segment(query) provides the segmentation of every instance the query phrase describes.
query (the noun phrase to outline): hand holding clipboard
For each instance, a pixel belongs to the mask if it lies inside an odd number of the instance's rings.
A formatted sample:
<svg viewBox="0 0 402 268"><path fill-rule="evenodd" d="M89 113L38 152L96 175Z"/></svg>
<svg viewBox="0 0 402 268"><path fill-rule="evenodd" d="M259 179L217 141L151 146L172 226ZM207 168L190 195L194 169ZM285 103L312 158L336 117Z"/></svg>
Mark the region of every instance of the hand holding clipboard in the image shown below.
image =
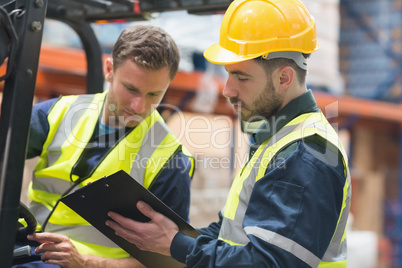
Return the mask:
<svg viewBox="0 0 402 268"><path fill-rule="evenodd" d="M127 218L142 222L146 222L150 220L138 210L136 205L139 201L143 201L148 204L156 211L171 219L178 227L181 232L194 238L200 234L196 230L155 196L124 171L120 171L107 177L102 178L62 198L61 201L81 216L93 226L136 259L148 267L185 267L185 264L179 262L171 257L152 252L140 250L138 247L117 235L114 230L106 225L105 222L111 219L107 214L111 211L115 212Z"/></svg>

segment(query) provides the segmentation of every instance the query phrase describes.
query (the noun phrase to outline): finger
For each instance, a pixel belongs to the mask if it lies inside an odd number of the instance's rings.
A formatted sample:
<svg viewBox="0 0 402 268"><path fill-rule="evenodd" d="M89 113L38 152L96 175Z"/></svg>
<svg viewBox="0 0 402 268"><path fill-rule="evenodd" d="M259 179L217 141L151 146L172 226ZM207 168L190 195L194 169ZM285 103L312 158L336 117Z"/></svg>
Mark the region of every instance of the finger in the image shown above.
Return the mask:
<svg viewBox="0 0 402 268"><path fill-rule="evenodd" d="M119 223L111 221L106 221L106 225L113 229L117 235L125 239L129 242L135 244L139 243L138 242L138 238L139 238L135 231L131 228L132 229L127 229L121 226Z"/></svg>
<svg viewBox="0 0 402 268"><path fill-rule="evenodd" d="M152 207L146 203L142 201L139 201L137 204L137 208L138 208L140 212L152 220L158 213L159 215L159 213L152 209Z"/></svg>
<svg viewBox="0 0 402 268"><path fill-rule="evenodd" d="M57 250L51 246L55 244L53 243L43 243L41 244L35 248L35 253L38 254L44 253L49 251L53 251Z"/></svg>
<svg viewBox="0 0 402 268"><path fill-rule="evenodd" d="M67 245L69 244L63 243L55 243L52 242L48 243L43 243L36 247L35 251L37 254L47 252L58 252L60 253L65 252L69 252L71 249L72 248Z"/></svg>
<svg viewBox="0 0 402 268"><path fill-rule="evenodd" d="M125 220L127 218L115 212L111 212L113 211L109 212L108 211L108 216L113 219L113 220L117 222L121 222Z"/></svg>
<svg viewBox="0 0 402 268"><path fill-rule="evenodd" d="M120 231L123 227L116 221L108 220L105 222L106 225L116 231Z"/></svg>
<svg viewBox="0 0 402 268"><path fill-rule="evenodd" d="M66 237L62 235L60 235L49 233L35 233L30 235L29 235L26 237L30 240L36 241L40 243L44 243L48 242L58 243L62 242L66 240Z"/></svg>
<svg viewBox="0 0 402 268"><path fill-rule="evenodd" d="M109 211L108 216L114 220L117 224L126 229L131 229L135 231L136 229L140 227L143 223L125 217L121 215L114 212L110 212ZM114 222L112 221L107 221L107 223L113 224L113 226L118 227L112 223Z"/></svg>
<svg viewBox="0 0 402 268"><path fill-rule="evenodd" d="M106 225L113 229L118 235L128 237L126 236L134 237L132 236L136 235L136 228L135 221L123 217L121 218L125 218L123 220L119 222L115 222L110 220L106 221ZM140 224L142 223L137 222Z"/></svg>
<svg viewBox="0 0 402 268"><path fill-rule="evenodd" d="M62 267L67 267L69 266L65 264L68 264L68 256L66 256L62 254L54 252L52 252L46 251L48 252L44 252L41 256L41 259L44 263L49 264L59 265Z"/></svg>
<svg viewBox="0 0 402 268"><path fill-rule="evenodd" d="M167 221L172 222L174 222L173 221L164 215L154 210L151 206L146 203L142 201L139 201L137 204L137 208L138 208L140 212L152 220L150 221L157 224L165 224Z"/></svg>

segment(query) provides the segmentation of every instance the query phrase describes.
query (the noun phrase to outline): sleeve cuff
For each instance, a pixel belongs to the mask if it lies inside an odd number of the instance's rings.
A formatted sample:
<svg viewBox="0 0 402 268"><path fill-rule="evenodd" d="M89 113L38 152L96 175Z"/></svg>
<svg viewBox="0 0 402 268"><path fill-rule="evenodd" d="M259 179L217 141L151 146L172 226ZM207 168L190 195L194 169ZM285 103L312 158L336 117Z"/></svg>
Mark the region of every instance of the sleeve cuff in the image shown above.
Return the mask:
<svg viewBox="0 0 402 268"><path fill-rule="evenodd" d="M184 263L186 263L188 248L193 244L195 239L184 234L180 232L178 232L173 239L170 248L170 252L172 257L178 261Z"/></svg>

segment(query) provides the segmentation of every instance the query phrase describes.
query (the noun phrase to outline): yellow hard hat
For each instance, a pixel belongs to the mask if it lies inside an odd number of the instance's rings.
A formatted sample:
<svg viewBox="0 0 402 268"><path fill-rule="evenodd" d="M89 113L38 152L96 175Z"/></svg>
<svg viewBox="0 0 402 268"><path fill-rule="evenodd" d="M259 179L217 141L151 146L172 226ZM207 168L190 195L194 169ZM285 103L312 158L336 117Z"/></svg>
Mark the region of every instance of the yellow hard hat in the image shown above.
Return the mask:
<svg viewBox="0 0 402 268"><path fill-rule="evenodd" d="M220 38L219 43L213 45L206 49L204 53L205 58L212 63L221 64L230 64L263 56L265 59L271 52L283 52L287 51L292 52L310 53L317 50L319 46L316 39L316 28L315 21L306 8L303 3L298 0L234 0L230 5L224 15L220 31Z"/></svg>

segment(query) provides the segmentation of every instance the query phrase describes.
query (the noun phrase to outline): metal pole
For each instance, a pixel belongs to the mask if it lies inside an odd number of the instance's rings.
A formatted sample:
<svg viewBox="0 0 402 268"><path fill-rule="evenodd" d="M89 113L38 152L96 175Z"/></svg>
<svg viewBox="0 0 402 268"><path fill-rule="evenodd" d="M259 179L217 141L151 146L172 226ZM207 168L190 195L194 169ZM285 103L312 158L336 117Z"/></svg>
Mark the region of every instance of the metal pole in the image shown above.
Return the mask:
<svg viewBox="0 0 402 268"><path fill-rule="evenodd" d="M402 125L400 125L399 132L399 184L399 205L397 214L398 216L398 233L397 231L398 237L398 243L397 245L398 247L396 251L397 255L396 257L392 259L396 259L398 263L392 265L394 266L391 267L400 267L402 263Z"/></svg>
<svg viewBox="0 0 402 268"><path fill-rule="evenodd" d="M100 44L94 31L89 22L78 20L77 21L67 17L64 15L59 13L59 7L49 6L47 14L47 18L54 19L64 23L71 27L77 34L82 42L83 48L85 52L87 64L87 74L86 93L91 94L99 93L103 91L104 83L103 71L102 52Z"/></svg>
<svg viewBox="0 0 402 268"><path fill-rule="evenodd" d="M16 17L14 24L19 41L13 69L11 74L5 81L1 111L0 126L0 242L0 263L1 267L10 267L12 263L12 255L15 243L17 220L26 151L27 140L38 65L43 28L47 4L47 0L16 0L15 5L19 12L20 16Z"/></svg>
<svg viewBox="0 0 402 268"><path fill-rule="evenodd" d="M104 81L103 70L102 54L101 47L91 25L88 23L79 23L64 21L74 29L79 36L82 42L86 57L87 63L87 94L93 94L103 92Z"/></svg>

